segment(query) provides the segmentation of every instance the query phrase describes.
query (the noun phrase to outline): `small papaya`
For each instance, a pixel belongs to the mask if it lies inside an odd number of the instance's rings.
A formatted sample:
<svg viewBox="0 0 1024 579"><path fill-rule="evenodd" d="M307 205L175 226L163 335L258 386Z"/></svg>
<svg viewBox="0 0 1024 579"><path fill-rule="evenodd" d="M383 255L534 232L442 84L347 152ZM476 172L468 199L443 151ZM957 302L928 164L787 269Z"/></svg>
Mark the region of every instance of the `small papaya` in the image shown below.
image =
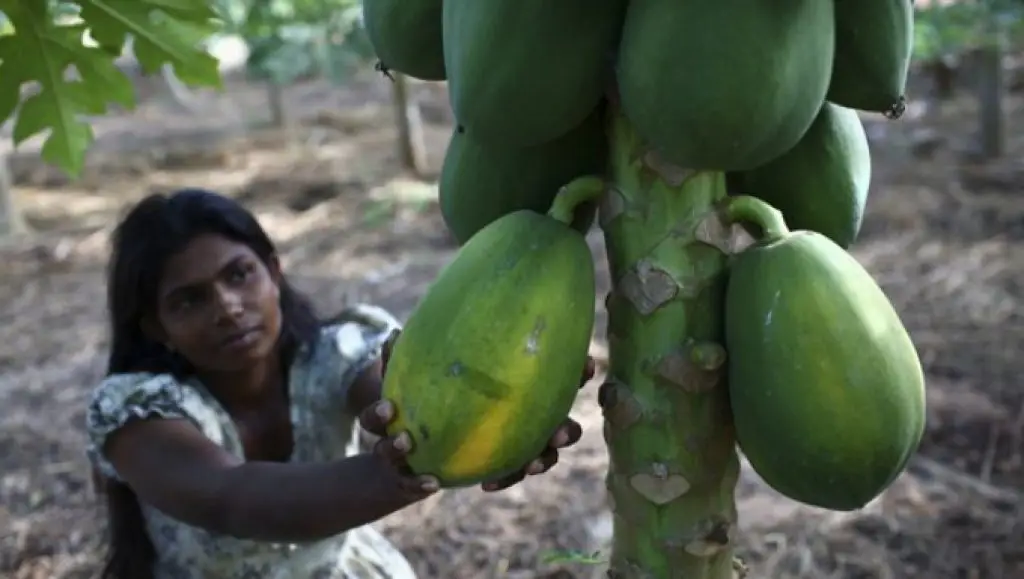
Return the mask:
<svg viewBox="0 0 1024 579"><path fill-rule="evenodd" d="M832 72L835 37L834 2L817 0L630 0L626 13L616 67L621 107L638 132L667 161L692 170L746 171L762 164L792 148L808 128L823 103Z"/></svg>
<svg viewBox="0 0 1024 579"><path fill-rule="evenodd" d="M461 245L485 226L506 214L526 208L540 213L547 211L560 188L581 175L604 175L607 164L608 141L604 129L603 119L604 106L598 106L581 124L555 140L533 146L519 147L505 147L490 141L481 141L473 134L456 127L453 132L446 151L439 181L439 202L442 216L450 232ZM596 212L596 203L588 203L578 207L573 226L585 233L592 225Z"/></svg>
<svg viewBox="0 0 1024 579"><path fill-rule="evenodd" d="M845 249L855 241L861 226L871 178L872 168L869 143L857 111L826 102L809 129L794 147L782 155L753 170L727 175L731 192L755 196L781 211L788 226L794 229L809 230L823 234Z"/></svg>
<svg viewBox="0 0 1024 579"><path fill-rule="evenodd" d="M826 98L836 104L860 110L886 113L893 117L902 115L905 105L905 93L914 40L914 13L913 0L835 0L836 34L835 57L831 81Z"/></svg>
<svg viewBox="0 0 1024 579"><path fill-rule="evenodd" d="M407 461L413 472L437 476L443 487L465 486L500 478L521 468L538 456L574 403L586 361L595 315L595 274L593 258L583 236L562 221L534 211L522 210L507 214L484 227L467 242L428 288L393 346L381 395L394 403L397 413L388 433L408 432L413 442Z"/></svg>
<svg viewBox="0 0 1024 579"><path fill-rule="evenodd" d="M477 139L514 147L530 146L553 140L578 126L601 101L612 78L611 67L627 0L561 0L554 2L543 0L445 0L443 12L444 51L450 104L457 123Z"/></svg>
<svg viewBox="0 0 1024 579"><path fill-rule="evenodd" d="M426 81L444 81L447 77L444 62L442 23L442 0L363 0L363 20L367 35L383 68Z"/></svg>
<svg viewBox="0 0 1024 579"><path fill-rule="evenodd" d="M857 260L825 236L812 231L795 231L778 238L762 240L735 256L729 267L725 304L726 341L730 401L739 446L756 472L774 489L797 502L833 510L855 510L873 500L901 473L922 440L925 424L925 394L923 369L911 338L886 295Z"/></svg>

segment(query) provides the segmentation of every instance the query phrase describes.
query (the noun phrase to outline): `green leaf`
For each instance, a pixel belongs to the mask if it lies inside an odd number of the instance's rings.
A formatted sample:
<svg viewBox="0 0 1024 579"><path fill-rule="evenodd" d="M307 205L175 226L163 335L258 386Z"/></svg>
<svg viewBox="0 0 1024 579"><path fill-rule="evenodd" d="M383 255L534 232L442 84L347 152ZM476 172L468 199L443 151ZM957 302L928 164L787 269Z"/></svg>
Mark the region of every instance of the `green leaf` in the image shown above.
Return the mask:
<svg viewBox="0 0 1024 579"><path fill-rule="evenodd" d="M172 66L177 77L188 85L222 88L216 60L201 46L217 29L216 13L206 0L102 0L52 1L0 0L0 18L5 24L0 39L0 123L14 117L13 139L16 146L33 136L48 132L41 150L43 159L74 177L80 175L86 151L95 138L86 117L105 114L111 102L131 110L135 105L134 89L130 81L114 62L130 37L137 58L144 72L153 73L168 65ZM33 90L25 97L26 87Z"/></svg>
<svg viewBox="0 0 1024 579"><path fill-rule="evenodd" d="M124 46L128 36L132 37L134 54L144 74L156 74L166 63L172 66L177 77L190 86L222 87L216 59L202 49L201 42L218 31L215 11L206 0L78 0L82 8L81 16L90 28L90 34L103 46Z"/></svg>
<svg viewBox="0 0 1024 579"><path fill-rule="evenodd" d="M93 139L91 128L78 116L104 113L106 106L102 96L110 90L102 84L102 61L110 58L98 50L84 48L81 43L84 30L80 25L56 25L44 4L25 4L3 7L16 32L0 38L0 123L13 116L20 100L22 86L31 83L38 84L38 91L27 98L18 110L13 132L15 146L29 138L47 130L51 131L43 143L42 156L48 162L60 166L70 174L76 175L80 172L85 151ZM65 73L70 64L85 72L78 81L68 77ZM133 104L129 93L128 105Z"/></svg>

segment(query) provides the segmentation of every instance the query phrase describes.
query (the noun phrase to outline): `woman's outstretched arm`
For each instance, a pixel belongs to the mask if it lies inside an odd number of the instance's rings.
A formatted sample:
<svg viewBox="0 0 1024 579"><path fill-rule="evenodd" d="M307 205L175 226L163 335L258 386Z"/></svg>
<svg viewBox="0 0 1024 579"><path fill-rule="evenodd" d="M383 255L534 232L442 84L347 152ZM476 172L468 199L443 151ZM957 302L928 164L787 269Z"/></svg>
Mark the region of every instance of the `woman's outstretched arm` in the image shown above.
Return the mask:
<svg viewBox="0 0 1024 579"><path fill-rule="evenodd" d="M426 497L437 489L434 479L404 477L393 465L393 458L400 459L403 449L390 440L382 441L377 453L359 455L328 463L292 464L268 462L244 462L218 446L186 419L147 419L130 422L110 435L105 446L105 455L124 482L134 490L141 500L188 524L235 537L276 542L300 542L322 539L374 521Z"/></svg>

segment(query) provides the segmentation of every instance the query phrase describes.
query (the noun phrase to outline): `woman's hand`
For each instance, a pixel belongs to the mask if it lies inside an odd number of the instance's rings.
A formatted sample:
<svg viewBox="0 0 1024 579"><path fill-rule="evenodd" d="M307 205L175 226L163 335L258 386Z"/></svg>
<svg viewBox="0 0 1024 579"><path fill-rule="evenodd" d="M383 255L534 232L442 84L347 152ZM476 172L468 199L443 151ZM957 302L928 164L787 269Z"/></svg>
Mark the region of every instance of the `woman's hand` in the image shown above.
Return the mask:
<svg viewBox="0 0 1024 579"><path fill-rule="evenodd" d="M418 488L429 494L436 491L439 487L438 480L434 477L428 476L412 477L404 458L411 449L411 438L404 432L394 437L389 437L386 432L386 427L395 417L395 409L389 400L379 400L366 408L360 415L360 421L363 428L382 438L374 445L374 453L384 457L391 461L407 478L411 488ZM548 471L557 463L559 449L571 446L581 440L582 428L577 422L567 417L550 438L547 446L538 457L518 471L501 479L482 483L482 490L490 492L503 490L521 481L528 475L537 475ZM581 389L595 374L595 361L588 355L579 386ZM386 370L391 348L399 332L395 332L383 349L381 358L382 364L382 375Z"/></svg>
<svg viewBox="0 0 1024 579"><path fill-rule="evenodd" d="M391 438L386 434L386 427L395 417L394 407L389 401L381 400L365 409L358 418L363 428L381 438L374 444L372 452L387 461L394 467L399 478L399 487L402 493L414 499L424 498L440 489L438 478L428 475L414 475L406 462L406 456L412 448L412 440L405 431Z"/></svg>

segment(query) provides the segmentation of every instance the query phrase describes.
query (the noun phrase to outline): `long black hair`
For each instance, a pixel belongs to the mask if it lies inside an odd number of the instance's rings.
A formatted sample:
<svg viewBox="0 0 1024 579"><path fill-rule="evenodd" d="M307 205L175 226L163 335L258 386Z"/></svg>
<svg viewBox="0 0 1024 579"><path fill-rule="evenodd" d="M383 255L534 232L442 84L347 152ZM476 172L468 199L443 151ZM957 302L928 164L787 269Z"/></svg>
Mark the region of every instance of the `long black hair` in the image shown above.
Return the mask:
<svg viewBox="0 0 1024 579"><path fill-rule="evenodd" d="M107 374L138 372L169 373L181 378L193 373L190 363L147 336L142 329L142 317L155 312L158 285L164 264L198 235L214 233L246 245L267 265L276 254L276 248L256 219L248 210L230 198L206 190L180 189L168 195L154 194L146 197L133 207L113 233L112 254L108 269L107 303L111 327L111 342ZM106 579L153 579L156 550L147 534L141 507L135 493L127 486L113 479L102 481L108 514L108 552L101 578ZM293 362L302 345L312 343L321 325L311 302L282 277L280 285L280 304L283 318L280 344L285 364Z"/></svg>

